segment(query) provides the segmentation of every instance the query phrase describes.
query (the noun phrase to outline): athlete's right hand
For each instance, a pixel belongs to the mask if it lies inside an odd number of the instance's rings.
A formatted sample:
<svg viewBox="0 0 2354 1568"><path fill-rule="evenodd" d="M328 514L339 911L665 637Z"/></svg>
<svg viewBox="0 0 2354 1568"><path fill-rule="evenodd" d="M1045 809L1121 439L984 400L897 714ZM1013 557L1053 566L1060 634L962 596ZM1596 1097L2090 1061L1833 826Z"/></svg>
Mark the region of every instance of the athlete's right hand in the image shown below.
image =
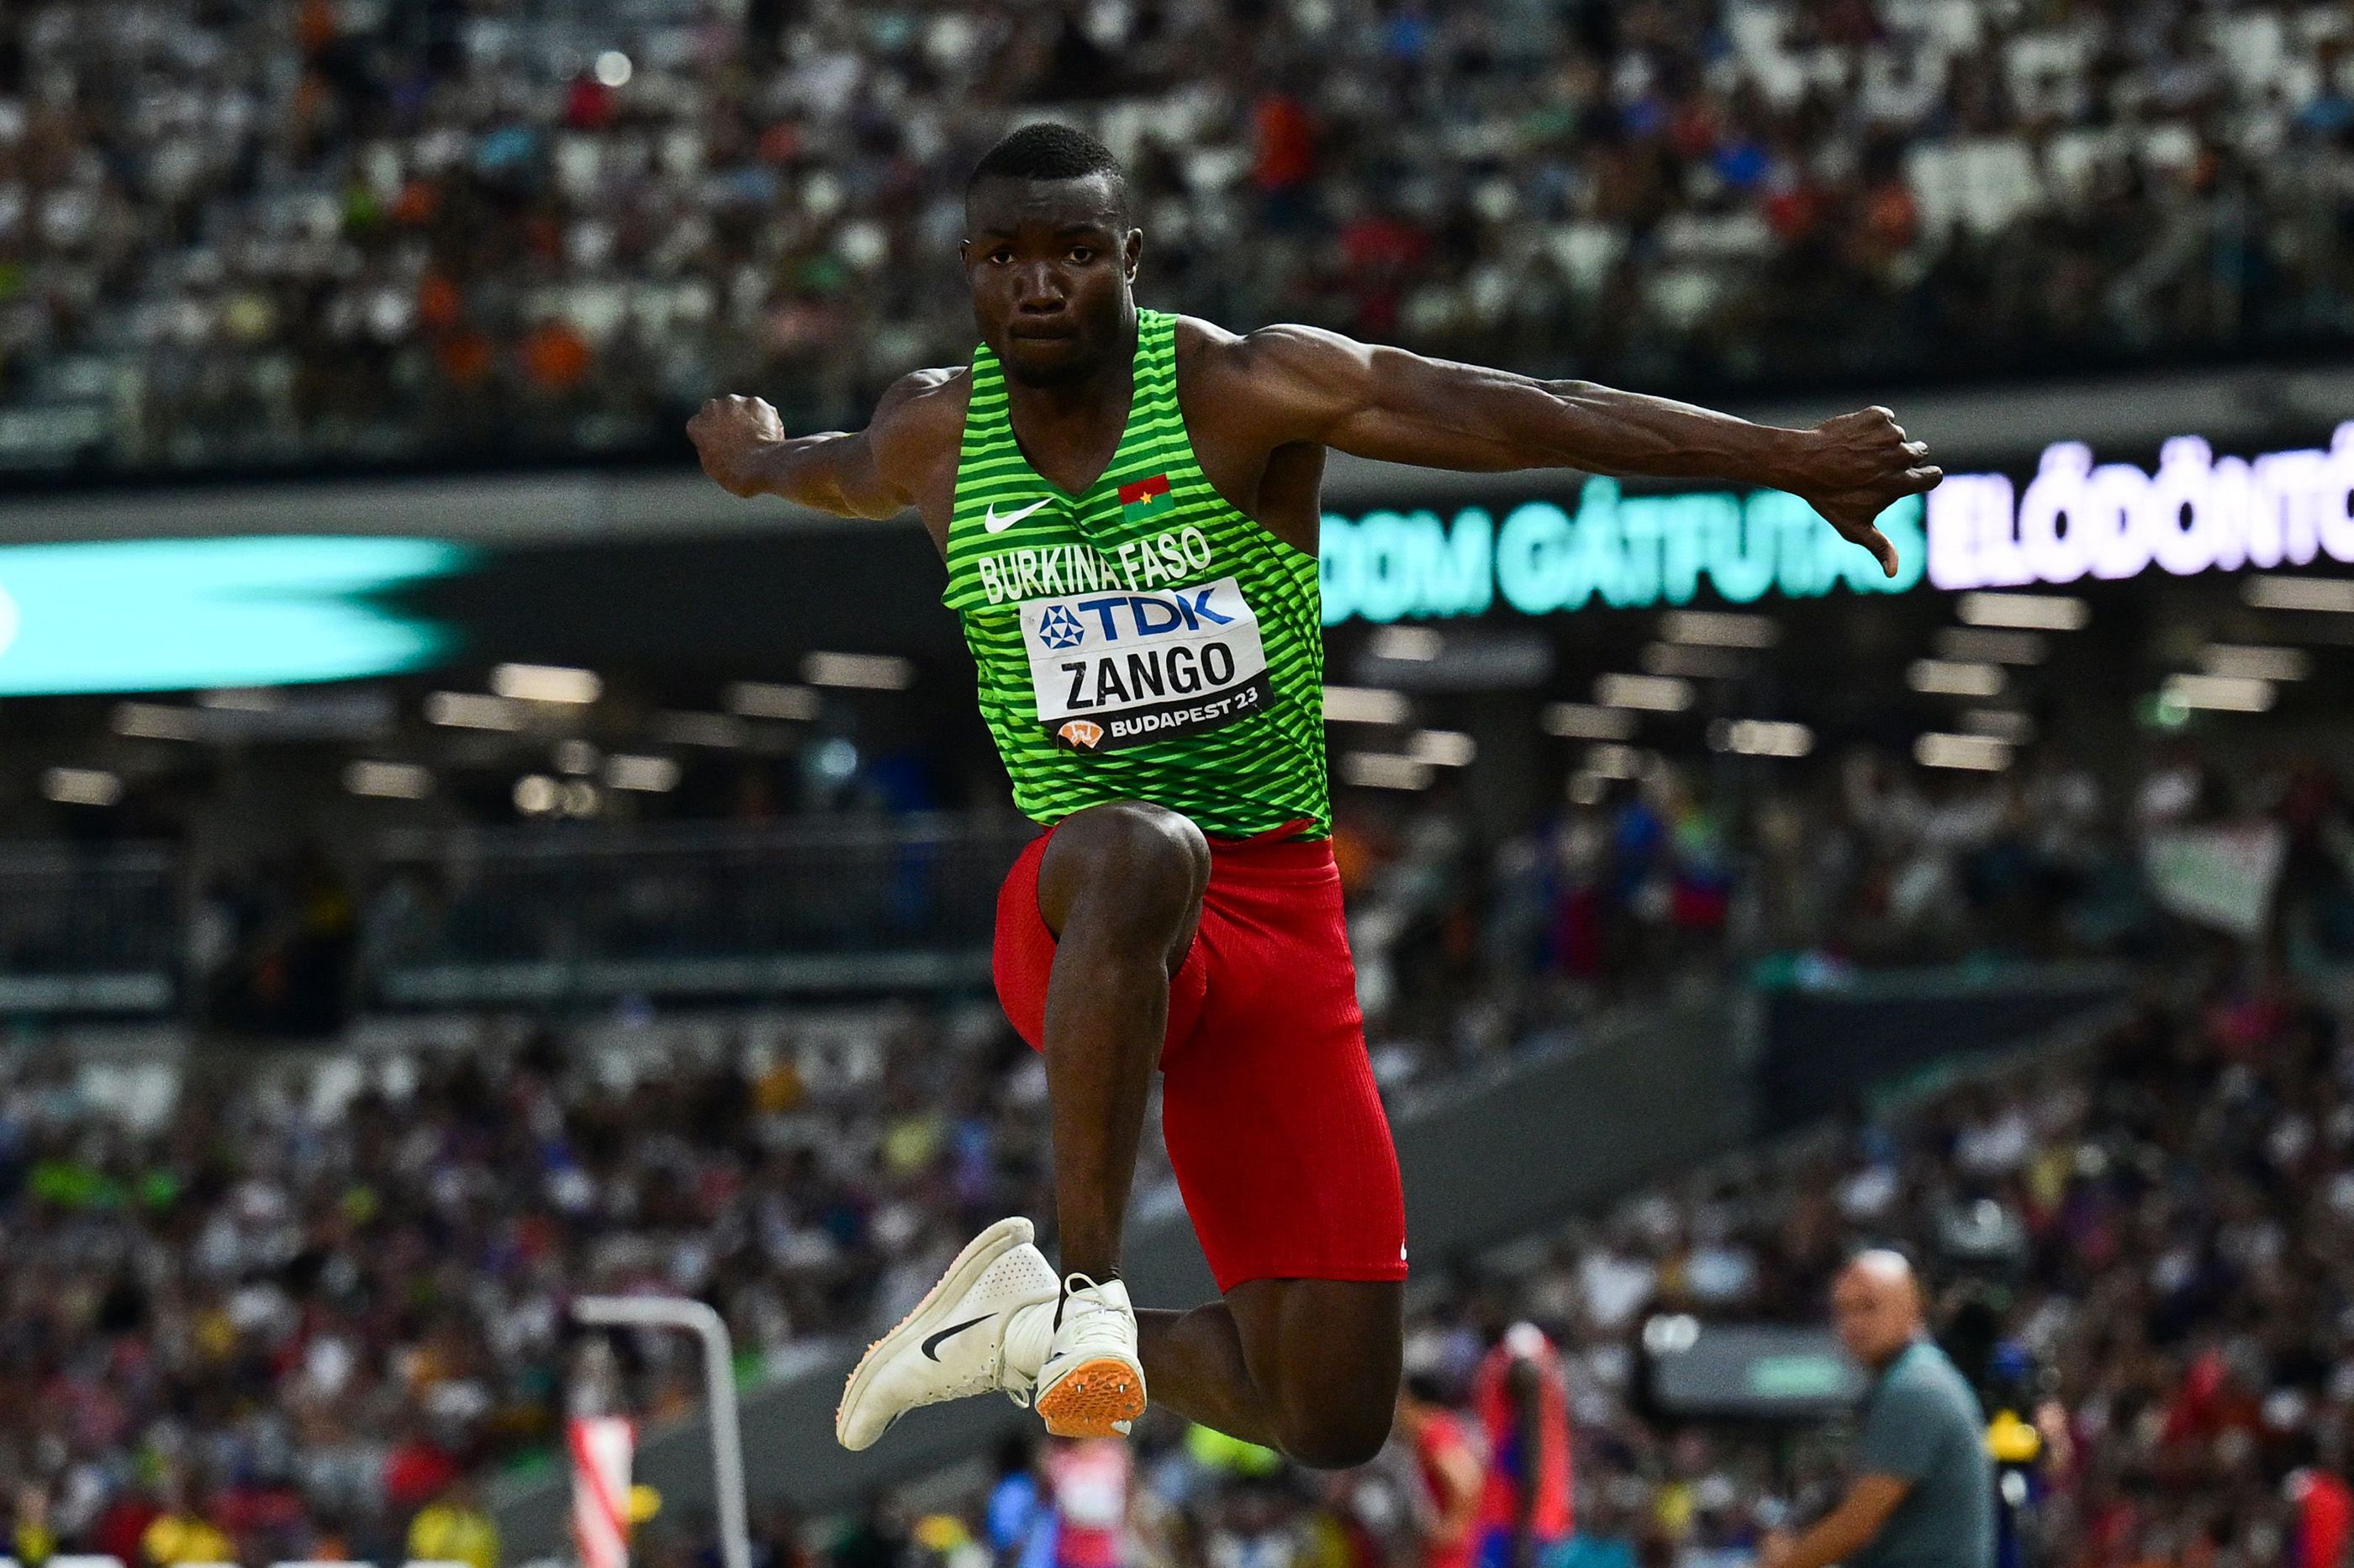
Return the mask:
<svg viewBox="0 0 2354 1568"><path fill-rule="evenodd" d="M781 421L774 408L759 397L731 395L708 399L690 420L685 430L696 447L705 472L724 489L741 498L763 493L764 456L786 439Z"/></svg>

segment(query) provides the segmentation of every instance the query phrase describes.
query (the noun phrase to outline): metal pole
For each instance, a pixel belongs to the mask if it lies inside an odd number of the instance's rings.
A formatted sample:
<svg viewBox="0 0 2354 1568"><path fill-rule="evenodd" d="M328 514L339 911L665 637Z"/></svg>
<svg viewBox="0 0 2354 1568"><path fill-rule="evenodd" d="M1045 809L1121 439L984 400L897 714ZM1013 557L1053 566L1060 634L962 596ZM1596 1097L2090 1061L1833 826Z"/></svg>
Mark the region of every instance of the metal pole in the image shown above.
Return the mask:
<svg viewBox="0 0 2354 1568"><path fill-rule="evenodd" d="M578 1298L572 1304L573 1316L584 1325L675 1330L693 1333L701 1340L724 1568L751 1568L745 1478L737 1396L733 1380L731 1340L723 1319L706 1303L690 1299L635 1296Z"/></svg>

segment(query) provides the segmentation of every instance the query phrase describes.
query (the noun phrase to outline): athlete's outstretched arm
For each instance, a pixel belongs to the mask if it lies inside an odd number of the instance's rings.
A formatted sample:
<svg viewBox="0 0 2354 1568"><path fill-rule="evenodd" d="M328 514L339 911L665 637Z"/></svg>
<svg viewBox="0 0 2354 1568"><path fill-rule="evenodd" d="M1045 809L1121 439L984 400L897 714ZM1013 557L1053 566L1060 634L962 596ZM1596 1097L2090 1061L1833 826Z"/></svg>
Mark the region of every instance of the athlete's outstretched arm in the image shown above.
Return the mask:
<svg viewBox="0 0 2354 1568"><path fill-rule="evenodd" d="M1890 576L1897 571L1894 550L1872 522L1892 501L1932 489L1943 476L1884 408L1867 408L1801 431L1766 427L1694 406L1574 380L1548 381L1357 342L1320 329L1285 324L1259 330L1232 343L1234 381L1282 441L1314 441L1360 456L1429 467L1480 471L1565 466L1599 473L1711 479L1783 489L1806 498L1845 537L1872 551Z"/></svg>
<svg viewBox="0 0 2354 1568"><path fill-rule="evenodd" d="M920 371L902 378L885 393L866 430L789 437L775 408L758 397L726 396L708 399L686 426L707 475L730 493L742 497L775 495L811 508L847 517L888 518L915 503L916 464L907 450L916 445L909 411L922 394L939 386L945 372Z"/></svg>

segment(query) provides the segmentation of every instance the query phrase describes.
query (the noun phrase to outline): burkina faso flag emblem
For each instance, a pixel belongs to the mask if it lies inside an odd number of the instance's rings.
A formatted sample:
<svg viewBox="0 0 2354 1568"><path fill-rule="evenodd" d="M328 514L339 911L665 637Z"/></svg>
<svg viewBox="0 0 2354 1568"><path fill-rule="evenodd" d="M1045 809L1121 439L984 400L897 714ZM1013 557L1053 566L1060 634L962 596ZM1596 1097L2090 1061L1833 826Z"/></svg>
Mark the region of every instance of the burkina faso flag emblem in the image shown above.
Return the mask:
<svg viewBox="0 0 2354 1568"><path fill-rule="evenodd" d="M1140 524L1172 513L1175 507L1167 474L1161 474L1120 486L1118 494L1123 512L1123 523Z"/></svg>

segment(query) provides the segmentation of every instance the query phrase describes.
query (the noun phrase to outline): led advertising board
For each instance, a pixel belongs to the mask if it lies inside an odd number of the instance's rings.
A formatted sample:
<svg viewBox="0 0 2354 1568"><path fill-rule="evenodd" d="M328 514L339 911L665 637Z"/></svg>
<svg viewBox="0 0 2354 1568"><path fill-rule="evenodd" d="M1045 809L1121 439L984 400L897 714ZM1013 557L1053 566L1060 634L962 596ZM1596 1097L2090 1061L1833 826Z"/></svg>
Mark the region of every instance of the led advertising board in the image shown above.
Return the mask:
<svg viewBox="0 0 2354 1568"><path fill-rule="evenodd" d="M894 526L582 541L476 552L442 539L276 535L0 546L0 695L169 690L339 680L419 671L459 657L652 668L789 670L807 648L884 651L967 669L953 620L937 609L938 557L918 529ZM1901 560L1893 579L1793 495L1769 491L1633 492L1606 478L1556 490L1553 476L1500 476L1469 504L1420 505L1407 491L1390 507L1322 518L1320 574L1325 625L1766 602L2181 577L2214 572L2354 567L2354 421L2324 447L2219 458L2197 435L2167 441L2154 468L2099 461L2083 442L2052 444L2031 475L1956 472L1926 498L1906 498L1880 519Z"/></svg>
<svg viewBox="0 0 2354 1568"><path fill-rule="evenodd" d="M0 548L0 695L175 690L327 681L387 674L431 665L451 643L449 630L390 609L373 596L462 569L468 552L448 542L414 538L274 536L37 545Z"/></svg>
<svg viewBox="0 0 2354 1568"><path fill-rule="evenodd" d="M2354 490L2354 421L2338 426L2329 447L2217 459L2203 438L2184 435L2166 442L2154 473L2123 462L2097 464L2083 442L2057 442L2044 450L2035 476L2016 493L2009 477L1991 473L1953 475L1928 499L1928 578L1936 588L1952 590L2129 578L2155 569L2176 577L2245 567L2306 567L2321 557L2354 565L2354 517L2348 503Z"/></svg>
<svg viewBox="0 0 2354 1568"><path fill-rule="evenodd" d="M1785 1325L1702 1323L1691 1316L1678 1314L1651 1317L1641 1329L1641 1392L1651 1407L1674 1418L1819 1423L1849 1414L1865 1391L1865 1376L1827 1330Z"/></svg>
<svg viewBox="0 0 2354 1568"><path fill-rule="evenodd" d="M1398 508L1324 516L1321 533L1325 624L1476 616L1497 609L1529 615L1687 604L1703 590L1728 603L1817 598L1841 587L1859 594L1900 594L1925 585L1946 591L2257 568L2287 569L2326 561L2354 564L2354 421L2339 427L2329 447L2217 459L2203 438L2184 435L2166 443L2154 472L2123 462L2096 464L2084 443L2053 443L2023 486L2000 472L1952 473L1935 492L1893 504L1879 521L1900 555L1899 575L1885 578L1866 552L1841 540L1797 497L1771 491L1629 495L1610 479L1592 479L1566 501L1540 495L1454 511Z"/></svg>
<svg viewBox="0 0 2354 1568"><path fill-rule="evenodd" d="M1612 479L1587 480L1569 507L1538 497L1501 510L1465 507L1446 524L1434 510L1371 512L1354 519L1328 513L1320 530L1324 624L1478 615L1499 604L1526 615L1687 604L1703 581L1727 602L1749 603L1772 591L1792 599L1819 596L1842 582L1858 592L1902 593L1921 580L1923 556L1920 497L1910 497L1888 509L1879 521L1900 553L1900 575L1888 579L1866 551L1840 538L1802 500L1783 493L1712 491L1630 497Z"/></svg>

